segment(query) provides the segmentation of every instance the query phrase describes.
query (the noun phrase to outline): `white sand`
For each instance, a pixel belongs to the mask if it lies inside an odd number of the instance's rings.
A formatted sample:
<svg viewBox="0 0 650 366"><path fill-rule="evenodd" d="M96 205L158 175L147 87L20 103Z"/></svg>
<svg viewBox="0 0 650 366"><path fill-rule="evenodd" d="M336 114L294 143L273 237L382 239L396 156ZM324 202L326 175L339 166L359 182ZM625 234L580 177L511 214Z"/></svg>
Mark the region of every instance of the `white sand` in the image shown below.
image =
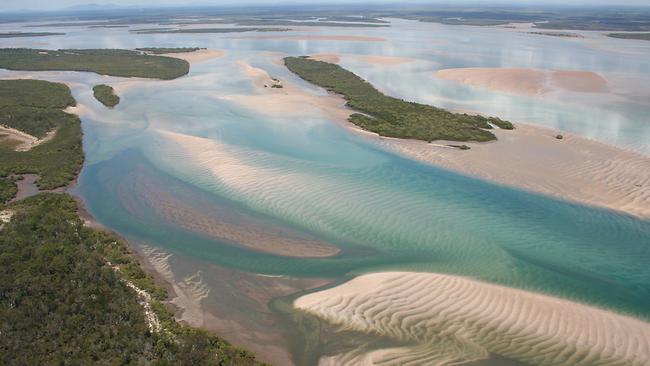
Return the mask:
<svg viewBox="0 0 650 366"><path fill-rule="evenodd" d="M639 320L570 301L481 282L457 276L427 273L388 272L363 275L336 287L299 297L294 305L346 330L352 330L384 337L409 346L366 351L361 348L322 359L320 364L353 365L452 364L488 358L490 353L533 364L578 366L615 365L641 366L650 364L650 324Z"/></svg>
<svg viewBox="0 0 650 366"><path fill-rule="evenodd" d="M488 89L508 93L530 95L541 95L556 90L579 92L603 92L607 90L607 81L601 76L595 73L586 71L559 70L553 71L519 68L457 68L440 70L436 72L436 76L470 86Z"/></svg>
<svg viewBox="0 0 650 366"><path fill-rule="evenodd" d="M209 61L218 58L225 56L225 52L220 50L204 49L191 52L176 53L160 54L156 56L164 56L182 59L187 61L191 64L196 64Z"/></svg>

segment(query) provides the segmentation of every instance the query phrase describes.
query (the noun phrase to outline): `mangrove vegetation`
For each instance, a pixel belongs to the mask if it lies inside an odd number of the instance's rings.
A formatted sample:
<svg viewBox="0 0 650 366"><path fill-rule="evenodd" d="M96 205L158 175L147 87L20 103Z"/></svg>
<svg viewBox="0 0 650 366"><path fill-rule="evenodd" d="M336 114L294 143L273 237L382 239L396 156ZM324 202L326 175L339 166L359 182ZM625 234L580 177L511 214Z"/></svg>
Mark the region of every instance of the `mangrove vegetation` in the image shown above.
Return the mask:
<svg viewBox="0 0 650 366"><path fill-rule="evenodd" d="M100 102L107 107L111 108L117 105L120 101L120 97L114 93L114 89L110 86L104 84L100 84L93 87L94 97Z"/></svg>

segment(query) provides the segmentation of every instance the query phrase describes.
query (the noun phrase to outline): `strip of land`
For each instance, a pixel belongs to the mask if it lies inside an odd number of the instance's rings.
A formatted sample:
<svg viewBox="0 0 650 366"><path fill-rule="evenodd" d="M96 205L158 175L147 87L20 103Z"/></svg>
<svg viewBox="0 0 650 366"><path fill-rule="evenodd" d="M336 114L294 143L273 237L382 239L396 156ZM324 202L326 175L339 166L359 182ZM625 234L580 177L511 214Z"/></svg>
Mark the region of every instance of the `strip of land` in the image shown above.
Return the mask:
<svg viewBox="0 0 650 366"><path fill-rule="evenodd" d="M285 62L287 68L302 78L335 93L342 95L347 102L347 106L359 112L351 115L349 121L366 130L377 133L382 136L422 140L430 142L436 140L469 141L488 141L496 139L495 135L488 131L493 129L492 124L506 129L513 129L512 123L495 118L487 118L482 116L454 113L438 108L422 104L410 102L384 95L367 82L351 72L344 69L337 65L303 57L286 57Z"/></svg>
<svg viewBox="0 0 650 366"><path fill-rule="evenodd" d="M610 33L606 35L609 37L622 39L626 39L643 40L650 41L650 33Z"/></svg>
<svg viewBox="0 0 650 366"><path fill-rule="evenodd" d="M177 58L142 54L140 51L103 49L85 50L80 49L68 50L11 49L0 49L0 68L12 70L41 71L85 71L105 75L125 77L137 77L169 80L185 75L189 72L189 62Z"/></svg>
<svg viewBox="0 0 650 366"><path fill-rule="evenodd" d="M597 364L641 366L650 363L650 323L569 301L450 275L406 272L387 272L363 275L336 287L303 296L294 301L294 306L348 331L353 331L381 337L404 345L392 348L368 349L363 347L321 359L321 364L463 364L467 362L487 360L492 353L529 364L548 364L586 366Z"/></svg>
<svg viewBox="0 0 650 366"><path fill-rule="evenodd" d="M139 29L131 30L130 32L138 34L207 34L214 33L212 34L230 33L253 32L280 32L289 31L292 29L284 28L262 28L243 27L239 28L183 28L175 29L165 28Z"/></svg>
<svg viewBox="0 0 650 366"><path fill-rule="evenodd" d="M10 32L6 33L0 33L0 38L13 38L34 37L52 36L59 35L65 35L65 33L45 32Z"/></svg>
<svg viewBox="0 0 650 366"><path fill-rule="evenodd" d="M245 36L237 37L237 39L252 39L285 40L293 40L300 41L304 40L325 41L345 41L368 42L385 42L386 39L379 37L360 36L348 35L276 35L269 36Z"/></svg>

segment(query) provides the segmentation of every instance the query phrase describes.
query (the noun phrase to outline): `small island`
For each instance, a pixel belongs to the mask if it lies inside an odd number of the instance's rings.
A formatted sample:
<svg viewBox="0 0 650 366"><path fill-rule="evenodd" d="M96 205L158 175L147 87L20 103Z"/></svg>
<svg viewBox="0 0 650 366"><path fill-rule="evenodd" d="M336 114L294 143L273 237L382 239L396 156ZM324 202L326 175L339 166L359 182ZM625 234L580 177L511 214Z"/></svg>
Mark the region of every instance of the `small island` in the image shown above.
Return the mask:
<svg viewBox="0 0 650 366"><path fill-rule="evenodd" d="M0 33L0 38L13 38L34 37L52 36L59 35L65 35L65 33L51 32L8 32L4 33Z"/></svg>
<svg viewBox="0 0 650 366"><path fill-rule="evenodd" d="M0 68L12 70L37 71L83 71L106 75L124 77L137 77L168 80L177 78L187 74L190 67L189 62L177 58L144 54L140 51L117 49L64 49L56 50L4 48L0 50Z"/></svg>
<svg viewBox="0 0 650 366"><path fill-rule="evenodd" d="M463 141L475 141L480 142L496 140L495 135L488 131L495 125L503 129L514 129L513 125L507 121L492 117L454 113L428 105L406 101L385 95L377 90L369 83L353 73L337 65L304 57L288 57L283 60L288 69L307 81L327 89L332 92L343 95L349 107L362 113L354 113L349 118L350 122L366 130L377 133L382 136L422 140L430 142L436 140Z"/></svg>
<svg viewBox="0 0 650 366"><path fill-rule="evenodd" d="M178 47L174 48L160 47L150 47L146 48L136 48L136 50L149 54L155 54L153 55L163 54L184 53L195 52L200 50L204 50L207 48L191 47Z"/></svg>
<svg viewBox="0 0 650 366"><path fill-rule="evenodd" d="M93 87L94 97L100 102L107 107L112 108L117 105L120 101L120 97L114 93L114 89L110 86L104 84L100 84Z"/></svg>

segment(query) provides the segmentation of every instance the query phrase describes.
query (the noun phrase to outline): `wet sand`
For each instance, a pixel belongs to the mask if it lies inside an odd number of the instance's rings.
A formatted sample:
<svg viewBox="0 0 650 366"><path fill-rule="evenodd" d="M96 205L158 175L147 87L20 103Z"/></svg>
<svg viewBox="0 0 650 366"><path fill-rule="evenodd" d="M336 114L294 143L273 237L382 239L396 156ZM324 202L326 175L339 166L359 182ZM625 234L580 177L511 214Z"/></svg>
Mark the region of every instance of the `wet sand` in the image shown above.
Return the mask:
<svg viewBox="0 0 650 366"><path fill-rule="evenodd" d="M401 364L407 361L416 364L454 364L489 359L492 353L512 359L532 364L583 365L621 365L640 366L650 364L650 323L578 303L534 293L476 281L465 277L428 273L400 272L386 272L363 275L336 287L299 297L294 303L295 307L306 311L344 329L381 336L405 345L399 347L350 352L327 356L320 361L324 364L350 365L365 364Z"/></svg>
<svg viewBox="0 0 650 366"><path fill-rule="evenodd" d="M185 260L159 249L147 246L138 246L145 268L155 271L158 279L165 281L170 289L170 304L177 310L175 318L192 326L209 330L232 343L252 351L259 360L276 365L294 365L289 350L289 335L283 334L281 322L268 307L269 301L276 297L285 296L300 291L321 286L330 281L326 279L300 279L283 276L266 276L253 274L201 263L179 262ZM182 268L188 269L181 273Z"/></svg>
<svg viewBox="0 0 650 366"><path fill-rule="evenodd" d="M558 70L544 70L517 68L458 68L456 69L445 69L437 71L435 75L440 78L457 82L465 85L507 93L529 95L542 95L556 90L589 93L594 92L607 92L607 81L601 76L595 73L586 71Z"/></svg>
<svg viewBox="0 0 650 366"><path fill-rule="evenodd" d="M182 59L192 64L196 64L209 61L218 58L225 56L225 52L220 50L204 49L191 52L176 53L160 54L156 56L165 56L169 57Z"/></svg>
<svg viewBox="0 0 650 366"><path fill-rule="evenodd" d="M139 168L129 175L119 186L120 197L125 208L133 215L146 218L149 213L140 209L139 205L144 205L171 224L204 236L216 239L234 246L239 246L260 252L289 257L311 258L318 257L329 257L339 253L340 249L330 244L293 231L272 225L250 216L211 204L207 204L209 197L205 197L202 201L207 203L193 205L189 203L193 192L186 192L177 187L171 190L162 189L159 182L155 182L150 176L143 174Z"/></svg>

